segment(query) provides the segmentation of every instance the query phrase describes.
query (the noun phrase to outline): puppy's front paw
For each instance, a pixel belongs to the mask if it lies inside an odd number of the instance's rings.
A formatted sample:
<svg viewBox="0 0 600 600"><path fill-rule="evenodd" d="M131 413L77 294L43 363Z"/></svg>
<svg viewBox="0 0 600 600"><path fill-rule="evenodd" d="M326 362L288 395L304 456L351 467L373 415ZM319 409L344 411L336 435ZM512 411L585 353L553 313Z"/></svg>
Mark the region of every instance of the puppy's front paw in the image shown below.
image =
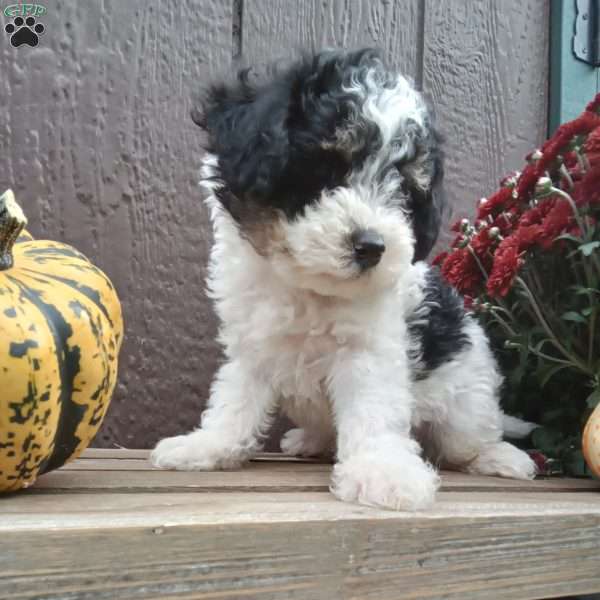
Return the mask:
<svg viewBox="0 0 600 600"><path fill-rule="evenodd" d="M305 429L301 428L294 428L286 432L280 442L280 446L283 453L290 456L303 456L307 457L327 454L331 451L330 447L331 441L327 437L316 432L309 432Z"/></svg>
<svg viewBox="0 0 600 600"><path fill-rule="evenodd" d="M332 493L341 500L397 510L415 511L428 508L433 504L436 491L440 483L439 477L435 470L416 455L404 455L400 458L391 459L377 455L360 455L334 465L331 489Z"/></svg>
<svg viewBox="0 0 600 600"><path fill-rule="evenodd" d="M150 459L154 466L162 468L181 470L194 470L205 471L238 467L241 461L232 448L227 447L219 437L212 433L201 430L185 435L167 438L159 442L151 454Z"/></svg>

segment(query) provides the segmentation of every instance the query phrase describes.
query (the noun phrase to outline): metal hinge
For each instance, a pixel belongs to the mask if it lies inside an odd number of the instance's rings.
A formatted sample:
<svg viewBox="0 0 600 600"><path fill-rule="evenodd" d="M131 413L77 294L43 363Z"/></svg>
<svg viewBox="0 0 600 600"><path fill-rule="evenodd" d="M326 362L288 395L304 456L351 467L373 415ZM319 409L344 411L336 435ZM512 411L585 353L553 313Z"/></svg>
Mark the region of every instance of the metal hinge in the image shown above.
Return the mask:
<svg viewBox="0 0 600 600"><path fill-rule="evenodd" d="M573 52L578 59L596 67L600 66L600 0L576 0L577 14L576 13L575 32L573 38Z"/></svg>

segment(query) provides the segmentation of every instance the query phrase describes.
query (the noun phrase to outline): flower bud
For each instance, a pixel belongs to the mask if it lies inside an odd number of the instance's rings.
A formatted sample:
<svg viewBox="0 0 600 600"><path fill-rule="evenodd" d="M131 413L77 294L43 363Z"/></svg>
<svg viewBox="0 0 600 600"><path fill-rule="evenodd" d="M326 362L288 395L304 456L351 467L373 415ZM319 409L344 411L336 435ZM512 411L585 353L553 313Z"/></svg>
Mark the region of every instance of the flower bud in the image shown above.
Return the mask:
<svg viewBox="0 0 600 600"><path fill-rule="evenodd" d="M482 206L486 204L487 200L487 198L483 197L479 199L479 206Z"/></svg>
<svg viewBox="0 0 600 600"><path fill-rule="evenodd" d="M514 171L502 178L500 182L500 186L503 187L515 188L518 184L518 180L521 174L519 171Z"/></svg>
<svg viewBox="0 0 600 600"><path fill-rule="evenodd" d="M539 178L536 184L535 189L535 194L538 196L544 196L548 195L552 193L552 188L553 186L552 181L548 176L544 176Z"/></svg>
<svg viewBox="0 0 600 600"><path fill-rule="evenodd" d="M536 162L540 160L543 156L543 155L540 149L537 149L532 152L526 156L526 160L531 163L532 162Z"/></svg>
<svg viewBox="0 0 600 600"><path fill-rule="evenodd" d="M463 218L460 222L460 227L462 232L466 232L469 227L469 221L467 218Z"/></svg>
<svg viewBox="0 0 600 600"><path fill-rule="evenodd" d="M500 229L497 227L491 227L489 231L489 237L492 239L498 239L498 238L500 235Z"/></svg>

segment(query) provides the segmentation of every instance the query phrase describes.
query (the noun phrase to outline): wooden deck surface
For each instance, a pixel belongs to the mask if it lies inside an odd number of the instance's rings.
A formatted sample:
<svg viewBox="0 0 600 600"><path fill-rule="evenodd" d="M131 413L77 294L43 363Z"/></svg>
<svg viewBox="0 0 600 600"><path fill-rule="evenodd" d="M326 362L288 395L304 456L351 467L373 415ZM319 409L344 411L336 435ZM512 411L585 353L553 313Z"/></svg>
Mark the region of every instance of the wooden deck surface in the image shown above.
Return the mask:
<svg viewBox="0 0 600 600"><path fill-rule="evenodd" d="M431 511L413 514L386 511L337 502L327 491L330 465L266 455L237 472L194 473L157 471L148 464L146 450L88 450L80 460L42 478L31 490L0 498L0 598L123 599L133 598L224 599L419 599L423 598L516 600L600 592L600 481L553 479L523 482L445 473L437 504Z"/></svg>

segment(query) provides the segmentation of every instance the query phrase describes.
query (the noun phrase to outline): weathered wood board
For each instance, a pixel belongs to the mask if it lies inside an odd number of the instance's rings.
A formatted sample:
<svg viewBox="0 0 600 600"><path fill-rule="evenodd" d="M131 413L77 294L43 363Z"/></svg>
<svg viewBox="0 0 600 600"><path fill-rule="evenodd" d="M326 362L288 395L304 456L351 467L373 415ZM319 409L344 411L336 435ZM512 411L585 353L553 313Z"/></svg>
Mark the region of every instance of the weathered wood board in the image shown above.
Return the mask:
<svg viewBox="0 0 600 600"><path fill-rule="evenodd" d="M144 451L91 450L69 467L42 477L37 485L22 493L0 498L0 598L106 598L154 598L201 599L234 598L323 600L352 599L534 599L600 591L600 482L585 480L548 480L517 482L449 473L443 475L443 487L433 510L413 514L392 512L338 502L325 490L330 465L266 455L242 471L227 473L180 473L151 470ZM189 477L183 484L180 475Z"/></svg>

